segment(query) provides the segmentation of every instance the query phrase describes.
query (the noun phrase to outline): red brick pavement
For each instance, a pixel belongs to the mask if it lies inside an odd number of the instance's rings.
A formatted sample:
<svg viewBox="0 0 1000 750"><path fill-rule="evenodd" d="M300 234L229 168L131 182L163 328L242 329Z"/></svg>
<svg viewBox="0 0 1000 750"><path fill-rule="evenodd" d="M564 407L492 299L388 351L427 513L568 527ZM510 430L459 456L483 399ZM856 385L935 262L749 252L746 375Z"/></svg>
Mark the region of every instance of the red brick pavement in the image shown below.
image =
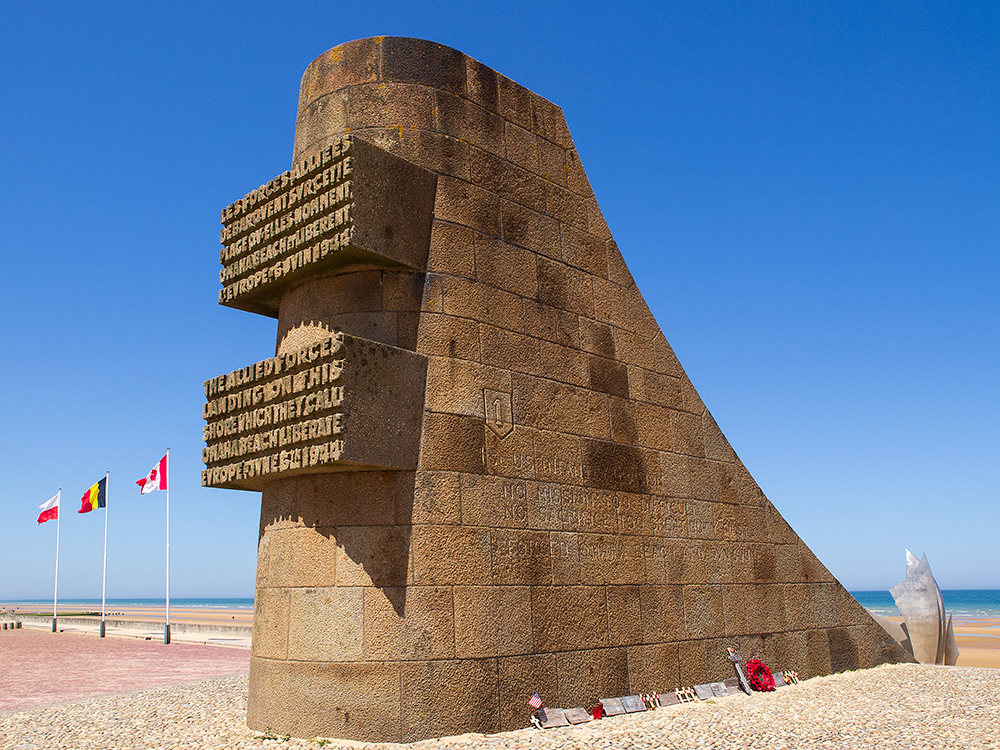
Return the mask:
<svg viewBox="0 0 1000 750"><path fill-rule="evenodd" d="M166 646L161 642L116 638L99 639L96 635L72 633L53 633L43 630L22 629L0 631L0 711L8 711L159 686L172 683L243 673L249 671L250 651L246 649L175 643Z"/></svg>

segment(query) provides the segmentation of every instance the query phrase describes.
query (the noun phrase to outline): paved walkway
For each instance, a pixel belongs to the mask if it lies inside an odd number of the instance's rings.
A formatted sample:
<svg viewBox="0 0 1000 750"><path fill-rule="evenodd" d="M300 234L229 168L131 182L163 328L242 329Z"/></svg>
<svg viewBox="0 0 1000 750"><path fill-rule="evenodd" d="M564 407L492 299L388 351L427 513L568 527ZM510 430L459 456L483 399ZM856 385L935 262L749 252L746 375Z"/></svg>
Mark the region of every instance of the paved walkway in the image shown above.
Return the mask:
<svg viewBox="0 0 1000 750"><path fill-rule="evenodd" d="M249 672L250 653L248 649L180 643L165 645L161 642L110 637L101 639L95 635L23 628L18 630L0 630L0 713L9 711L190 681Z"/></svg>

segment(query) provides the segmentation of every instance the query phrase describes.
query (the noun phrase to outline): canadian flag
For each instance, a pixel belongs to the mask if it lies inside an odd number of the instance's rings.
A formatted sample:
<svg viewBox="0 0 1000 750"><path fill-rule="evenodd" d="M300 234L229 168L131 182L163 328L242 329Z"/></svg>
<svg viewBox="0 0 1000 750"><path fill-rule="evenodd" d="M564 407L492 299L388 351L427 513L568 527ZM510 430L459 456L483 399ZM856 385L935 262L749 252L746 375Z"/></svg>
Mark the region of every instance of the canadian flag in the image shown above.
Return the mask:
<svg viewBox="0 0 1000 750"><path fill-rule="evenodd" d="M154 491L167 489L167 454L150 470L146 477L136 481L140 488L141 494L145 495Z"/></svg>
<svg viewBox="0 0 1000 750"><path fill-rule="evenodd" d="M38 523L40 524L53 519L58 519L61 491L45 503L39 506L42 511L38 517Z"/></svg>

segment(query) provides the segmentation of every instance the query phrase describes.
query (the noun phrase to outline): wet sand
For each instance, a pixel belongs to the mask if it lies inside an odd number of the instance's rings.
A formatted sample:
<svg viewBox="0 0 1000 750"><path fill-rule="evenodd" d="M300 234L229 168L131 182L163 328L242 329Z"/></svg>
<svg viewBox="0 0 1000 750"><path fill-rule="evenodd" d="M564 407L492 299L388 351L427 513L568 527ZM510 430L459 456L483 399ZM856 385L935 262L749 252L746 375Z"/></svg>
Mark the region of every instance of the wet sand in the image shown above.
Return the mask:
<svg viewBox="0 0 1000 750"><path fill-rule="evenodd" d="M960 653L957 666L973 667L1000 668L1000 618L969 616L962 616L953 620L953 628ZM889 617L896 622L902 622L902 617Z"/></svg>
<svg viewBox="0 0 1000 750"><path fill-rule="evenodd" d="M253 618L253 609L245 608L218 608L170 606L170 624L233 625L251 626ZM112 607L108 606L105 615L106 621L113 620L142 621L152 624L163 623L165 619L165 606L148 606ZM21 615L34 615L52 618L52 608L40 608L34 605L13 604L4 606L9 611ZM74 617L83 613L100 615L100 608L82 608L78 606L68 605L59 609L59 619L69 622Z"/></svg>

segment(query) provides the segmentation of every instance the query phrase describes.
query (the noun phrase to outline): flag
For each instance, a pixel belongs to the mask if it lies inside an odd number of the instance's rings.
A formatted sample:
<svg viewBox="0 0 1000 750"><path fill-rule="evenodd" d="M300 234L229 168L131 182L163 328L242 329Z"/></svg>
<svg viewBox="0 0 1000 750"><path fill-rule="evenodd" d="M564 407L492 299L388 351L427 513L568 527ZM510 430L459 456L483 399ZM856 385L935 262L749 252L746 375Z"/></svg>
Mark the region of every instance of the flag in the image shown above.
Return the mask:
<svg viewBox="0 0 1000 750"><path fill-rule="evenodd" d="M107 476L91 486L81 499L82 505L78 513L86 513L96 509L106 507L106 484Z"/></svg>
<svg viewBox="0 0 1000 750"><path fill-rule="evenodd" d="M535 709L540 709L543 704L538 692L536 691L531 697L528 702L531 707Z"/></svg>
<svg viewBox="0 0 1000 750"><path fill-rule="evenodd" d="M58 519L59 515L59 510L61 491L56 495L46 502L39 506L42 511L38 517L38 523L40 524L49 520Z"/></svg>
<svg viewBox="0 0 1000 750"><path fill-rule="evenodd" d="M167 490L167 456L165 455L150 471L146 477L136 481L140 488L141 494L147 494L157 490Z"/></svg>

